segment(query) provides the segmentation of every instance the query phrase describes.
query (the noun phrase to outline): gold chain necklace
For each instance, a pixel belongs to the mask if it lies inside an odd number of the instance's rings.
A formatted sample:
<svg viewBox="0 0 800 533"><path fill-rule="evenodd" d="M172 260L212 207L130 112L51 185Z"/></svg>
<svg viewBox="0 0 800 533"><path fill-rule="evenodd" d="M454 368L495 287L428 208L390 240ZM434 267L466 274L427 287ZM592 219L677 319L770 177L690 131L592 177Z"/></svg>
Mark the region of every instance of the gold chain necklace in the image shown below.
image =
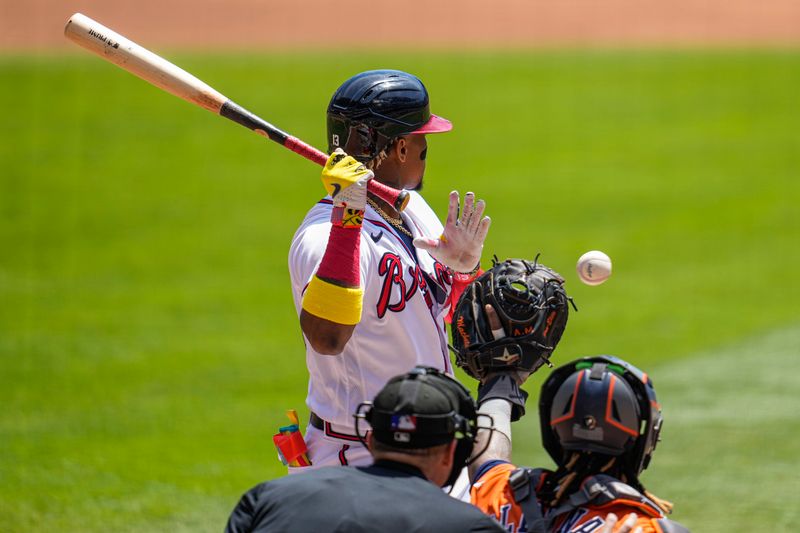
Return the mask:
<svg viewBox="0 0 800 533"><path fill-rule="evenodd" d="M413 238L413 236L409 230L405 227L401 218L392 218L379 207L376 202L369 198L367 198L367 202L382 218L396 229L409 237Z"/></svg>

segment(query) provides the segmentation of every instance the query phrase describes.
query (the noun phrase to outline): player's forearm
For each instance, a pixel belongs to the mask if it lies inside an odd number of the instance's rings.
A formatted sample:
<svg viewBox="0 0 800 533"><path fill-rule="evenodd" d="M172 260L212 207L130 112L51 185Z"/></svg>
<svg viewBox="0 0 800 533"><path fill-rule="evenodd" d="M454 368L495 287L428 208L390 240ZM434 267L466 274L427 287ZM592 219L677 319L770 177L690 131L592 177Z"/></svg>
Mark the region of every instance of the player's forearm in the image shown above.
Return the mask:
<svg viewBox="0 0 800 533"><path fill-rule="evenodd" d="M316 272L303 294L300 322L301 328L308 342L317 353L328 355L338 355L343 351L361 317L364 292L360 285L360 228L347 228L334 224L331 228L326 249Z"/></svg>
<svg viewBox="0 0 800 533"><path fill-rule="evenodd" d="M485 448L470 466L470 476L473 477L476 471L487 461L496 460L510 461L512 451L511 422L517 420L524 415L527 393L521 390L515 376L509 372L488 374L483 380L478 391L479 415L484 415L484 419L490 419L492 430L484 430L479 432L479 441L476 445L477 451ZM485 426L487 422L482 421L479 416L480 425Z"/></svg>
<svg viewBox="0 0 800 533"><path fill-rule="evenodd" d="M511 403L502 399L491 399L481 404L478 412L479 416L478 420L481 426L488 426L491 418L491 429L479 429L475 447L480 453L469 466L469 473L471 480L479 468L488 461L497 460L510 461L512 451L511 428Z"/></svg>
<svg viewBox="0 0 800 533"><path fill-rule="evenodd" d="M347 228L334 224L331 229L327 246L317 271L306 290L303 299L300 320L303 332L314 350L319 353L327 355L336 355L342 352L360 318L363 299L363 290L360 286L360 228Z"/></svg>

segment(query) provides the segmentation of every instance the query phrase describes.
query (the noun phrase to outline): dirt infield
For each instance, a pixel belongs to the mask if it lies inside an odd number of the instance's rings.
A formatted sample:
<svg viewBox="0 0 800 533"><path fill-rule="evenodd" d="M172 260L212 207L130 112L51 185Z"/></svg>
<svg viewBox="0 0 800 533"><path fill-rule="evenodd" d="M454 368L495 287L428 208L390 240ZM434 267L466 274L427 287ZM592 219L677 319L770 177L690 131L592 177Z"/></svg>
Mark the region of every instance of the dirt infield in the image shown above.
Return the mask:
<svg viewBox="0 0 800 533"><path fill-rule="evenodd" d="M70 14L80 11L130 37L152 46L216 48L318 48L329 46L411 45L417 47L461 48L465 47L621 45L720 45L795 46L800 43L800 0L407 0L399 2L352 0L306 0L302 2L271 0L145 0L133 1L63 0L0 0L0 50L65 49L69 46L62 37L63 26Z"/></svg>

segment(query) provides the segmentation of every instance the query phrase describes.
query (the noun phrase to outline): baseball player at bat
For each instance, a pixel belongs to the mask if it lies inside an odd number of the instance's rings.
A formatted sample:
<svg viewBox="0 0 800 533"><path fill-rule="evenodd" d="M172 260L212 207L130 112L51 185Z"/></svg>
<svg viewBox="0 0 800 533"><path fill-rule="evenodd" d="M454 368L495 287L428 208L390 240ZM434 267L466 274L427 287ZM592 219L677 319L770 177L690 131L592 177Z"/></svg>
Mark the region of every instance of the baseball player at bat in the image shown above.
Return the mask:
<svg viewBox="0 0 800 533"><path fill-rule="evenodd" d="M428 91L418 78L402 71L382 70L360 73L347 80L334 94L327 109L327 133L330 156L321 176L328 195L312 207L294 235L289 254L289 266L294 300L305 340L309 379L307 401L312 416L305 436L312 466L369 464L371 457L356 435L352 414L360 403L373 397L390 377L422 364L452 375L444 321L459 293L479 270L480 257L491 220L483 215L485 203L467 192L462 209L457 191L452 192L445 227L418 192L422 185L428 151L426 135L451 131L451 122L430 113ZM367 191L367 183L372 180L411 192L408 205L402 213Z"/></svg>

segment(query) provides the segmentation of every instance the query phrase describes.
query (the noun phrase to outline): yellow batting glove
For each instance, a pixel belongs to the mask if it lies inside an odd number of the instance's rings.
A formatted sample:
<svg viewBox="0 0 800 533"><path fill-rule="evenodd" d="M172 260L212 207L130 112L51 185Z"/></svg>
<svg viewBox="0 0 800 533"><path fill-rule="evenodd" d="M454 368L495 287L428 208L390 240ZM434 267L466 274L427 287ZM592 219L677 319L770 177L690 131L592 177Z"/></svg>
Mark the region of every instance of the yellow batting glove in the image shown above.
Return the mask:
<svg viewBox="0 0 800 533"><path fill-rule="evenodd" d="M322 172L321 177L324 187L332 199L335 208L342 208L353 211L364 211L366 206L367 190L368 181L374 178L374 174L354 158L345 154L343 150L337 149L329 158Z"/></svg>

